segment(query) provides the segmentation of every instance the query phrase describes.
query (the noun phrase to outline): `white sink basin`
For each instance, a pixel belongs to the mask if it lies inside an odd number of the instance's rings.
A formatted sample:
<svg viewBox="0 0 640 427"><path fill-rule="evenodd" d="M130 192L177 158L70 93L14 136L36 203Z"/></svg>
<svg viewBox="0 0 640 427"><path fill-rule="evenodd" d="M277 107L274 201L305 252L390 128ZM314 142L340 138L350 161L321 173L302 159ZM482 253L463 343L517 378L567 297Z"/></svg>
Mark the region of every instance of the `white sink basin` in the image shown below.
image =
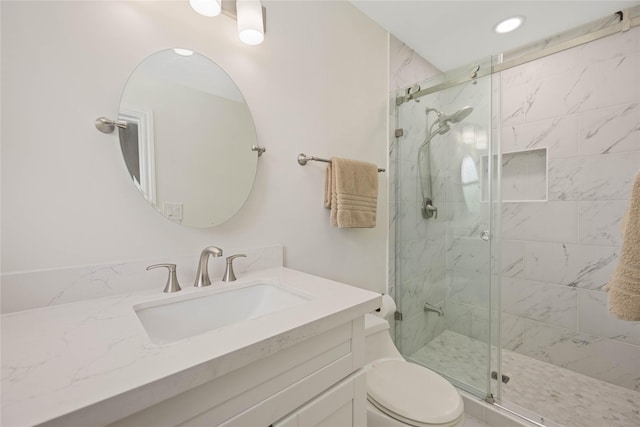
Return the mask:
<svg viewBox="0 0 640 427"><path fill-rule="evenodd" d="M252 319L301 304L312 298L288 290L281 286L273 284L258 283L214 293L188 295L134 306L134 310L152 342L156 344L167 344L233 324Z"/></svg>

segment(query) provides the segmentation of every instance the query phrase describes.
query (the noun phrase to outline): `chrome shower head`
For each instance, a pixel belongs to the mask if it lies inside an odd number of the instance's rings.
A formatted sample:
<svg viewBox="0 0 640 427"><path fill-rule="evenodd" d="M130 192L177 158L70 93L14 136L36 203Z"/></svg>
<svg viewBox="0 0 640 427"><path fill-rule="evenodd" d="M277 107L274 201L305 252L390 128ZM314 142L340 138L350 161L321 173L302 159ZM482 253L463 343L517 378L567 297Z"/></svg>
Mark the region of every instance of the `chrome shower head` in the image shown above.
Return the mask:
<svg viewBox="0 0 640 427"><path fill-rule="evenodd" d="M437 135L443 135L451 130L450 124L458 123L470 115L473 110L472 106L467 106L450 115L447 115L436 109L430 107L426 108L425 113L427 116L427 136L422 145L426 145L431 139ZM430 112L436 112L437 118L433 124L428 128L428 116ZM434 130L437 124L437 128Z"/></svg>
<svg viewBox="0 0 640 427"><path fill-rule="evenodd" d="M438 121L444 124L449 123L457 123L463 120L470 115L474 108L470 106L466 106L451 115L446 115L442 113L438 113Z"/></svg>

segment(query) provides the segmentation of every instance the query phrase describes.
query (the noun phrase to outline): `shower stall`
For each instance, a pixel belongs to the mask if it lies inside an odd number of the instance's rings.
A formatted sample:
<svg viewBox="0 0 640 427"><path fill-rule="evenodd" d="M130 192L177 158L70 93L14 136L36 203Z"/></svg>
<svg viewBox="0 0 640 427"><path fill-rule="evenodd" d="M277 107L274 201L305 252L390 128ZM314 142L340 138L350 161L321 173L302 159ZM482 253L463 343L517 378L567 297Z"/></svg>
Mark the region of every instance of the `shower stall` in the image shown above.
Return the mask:
<svg viewBox="0 0 640 427"><path fill-rule="evenodd" d="M484 60L399 90L395 95L395 137L391 142L390 163L395 177L391 190L394 224L391 241L392 265L391 289L398 305L395 320L395 343L405 358L442 374L460 389L546 426L640 426L640 323L617 320L606 311L607 295L602 289L615 269L621 244L620 223L627 206L633 180L640 167L640 26L599 38L592 31L618 27L619 14L553 39L564 43L562 50L551 47L532 46ZM637 7L629 12L632 18L640 14Z"/></svg>

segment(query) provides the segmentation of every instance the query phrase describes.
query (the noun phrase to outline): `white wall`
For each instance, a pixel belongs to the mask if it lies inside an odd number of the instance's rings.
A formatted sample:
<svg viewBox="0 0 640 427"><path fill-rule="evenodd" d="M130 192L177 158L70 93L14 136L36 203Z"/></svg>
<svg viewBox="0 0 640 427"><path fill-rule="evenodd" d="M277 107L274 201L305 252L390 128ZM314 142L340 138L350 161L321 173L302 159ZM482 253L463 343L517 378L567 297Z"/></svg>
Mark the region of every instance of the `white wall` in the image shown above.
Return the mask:
<svg viewBox="0 0 640 427"><path fill-rule="evenodd" d="M328 211L323 208L324 164L311 163L303 168L296 163L297 153L357 158L386 167L388 69L387 64L387 33L346 2L267 2L267 31L265 43L254 48L238 42L234 21L225 16L204 18L191 11L187 2L1 2L2 59L2 273L196 253L203 247L212 244L225 248L259 247L280 243L284 245L286 266L378 291L384 290L386 278L387 196L385 173L380 175L378 226L374 229L331 229ZM241 89L254 115L260 144L268 149L260 160L254 189L241 211L226 223L208 230L189 229L170 222L149 207L131 183L119 151L116 134L105 135L95 130L93 121L101 115L116 117L121 92L133 68L152 52L176 46L192 48L211 58L229 73Z"/></svg>

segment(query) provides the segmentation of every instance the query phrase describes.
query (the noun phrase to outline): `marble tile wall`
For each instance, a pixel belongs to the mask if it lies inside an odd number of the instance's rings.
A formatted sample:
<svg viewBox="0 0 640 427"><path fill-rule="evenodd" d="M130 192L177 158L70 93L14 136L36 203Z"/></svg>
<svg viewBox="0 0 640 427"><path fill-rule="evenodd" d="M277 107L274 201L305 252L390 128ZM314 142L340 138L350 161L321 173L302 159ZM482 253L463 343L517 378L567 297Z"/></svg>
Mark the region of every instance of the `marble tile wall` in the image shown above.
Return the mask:
<svg viewBox="0 0 640 427"><path fill-rule="evenodd" d="M544 191L539 187L541 158L532 160L538 176L534 177L535 190L521 202L505 201L502 205L500 262L502 289L502 343L505 348L631 389L640 390L640 323L616 320L606 310L607 295L601 289L615 269L621 243L620 223L628 202L631 184L640 167L640 28L635 29L504 71L493 97L499 96L501 116L494 115L492 122L499 125L502 153L545 149L547 173ZM390 137L391 166L395 167L391 227L392 242L390 280L405 318L397 341L403 352L413 353L445 328L478 339L487 339L488 309L490 270L475 235L488 224L486 219L468 216L455 177L458 152L434 139L434 194L438 199L446 195L447 203L439 209L446 222L424 221L420 215L420 193L416 164L417 150L424 137L424 109L428 104L451 109L475 100L461 91L452 95L434 94L403 106L398 127L404 128L404 138ZM392 40L392 90L416 83L415 65L421 59L396 40ZM503 187L503 200L516 200L531 187L526 177L515 174L508 188ZM423 300L446 307L446 319L422 311Z"/></svg>
<svg viewBox="0 0 640 427"><path fill-rule="evenodd" d="M465 106L473 107L473 113L455 126L445 135L447 151L444 163L446 170L446 201L447 223L445 264L447 271L445 316L447 329L487 343L490 337L490 327L491 317L489 317L491 276L491 250L490 243L480 238L482 232L490 229L487 178L480 172L488 163L488 147L484 145L465 143L464 130L470 128L474 129L476 143L479 135L489 143L493 132L491 128L492 112L491 97L493 84L491 75L477 80L474 84L468 84L448 89L442 93L442 104L438 107L450 111L456 111ZM470 203L465 198L461 176L462 159L469 155L474 161L480 177L478 189L484 188L480 203Z"/></svg>
<svg viewBox="0 0 640 427"><path fill-rule="evenodd" d="M633 179L640 168L640 27L504 71L502 75L502 152L509 152L547 147L548 159L548 202L504 202L502 209L502 343L505 348L627 388L640 391L640 322L626 322L614 318L607 312L607 294L601 290L615 269L621 246L620 223L626 209Z"/></svg>
<svg viewBox="0 0 640 427"><path fill-rule="evenodd" d="M486 205L470 207L466 202L462 190L460 165L464 156L470 155L479 167L481 157L487 150L462 142L462 126L454 126L446 135L432 139L430 145L430 174L432 181L431 195L438 210L438 218L424 219L421 214L422 191L418 171L418 152L425 138L426 108L431 107L451 113L465 106L473 106L474 112L463 122L488 139L491 130L486 127L491 121L490 77L473 84L421 97L419 102L411 101L402 105L391 121L405 132L401 138L391 138L390 163L396 167L395 188L389 193L394 195L391 216L394 220L390 234L393 238L390 263L395 263L392 283L399 309L404 317L400 327L395 326L396 343L404 354L412 354L447 329L452 329L470 336L488 338L489 332L488 300L489 292L489 252L487 244L479 239L479 232L489 227ZM432 75L436 77L428 82L409 79L400 82L411 87L416 81L425 88L444 76L432 68ZM406 62L392 58L392 64L411 64L419 60L415 53L404 50ZM446 316L423 310L425 302L444 309ZM391 75L413 75L411 71L396 73L392 70ZM485 304L481 307L476 307L479 297ZM470 253L468 249L477 249L480 253ZM435 113L430 116L430 125L435 119ZM393 48L394 42L392 37L392 52L402 50Z"/></svg>
<svg viewBox="0 0 640 427"><path fill-rule="evenodd" d="M402 138L391 138L390 153L395 176L392 204L392 240L390 284L396 292L398 304L405 317L397 333L399 348L409 355L445 329L486 341L489 336L489 308L491 273L501 278L502 344L505 348L633 390L640 390L640 322L623 322L609 315L606 307L607 295L602 290L614 270L621 246L620 223L628 203L631 184L640 167L640 27L501 72L492 85L493 97L499 101L501 108L480 105L491 97L475 99L471 92L437 93L403 105L400 116L391 119L406 131ZM532 156L525 166L535 174L515 175L506 188L502 185L501 230L499 257L488 258L476 235L490 223L483 215L470 215L460 190L459 161L465 149L457 132L432 140L434 198L446 199L439 212L443 221L425 221L420 214L420 190L417 174L417 152L423 137L426 105L453 110L470 103L477 109L493 110L492 132L499 133L502 153L544 149L545 158ZM421 311L424 301L445 306L446 318ZM398 75L396 88L413 84L412 72L406 70ZM418 59L410 50L404 50L406 65ZM400 54L392 64L404 64ZM540 165L546 166L546 177L540 173ZM469 124L481 124L470 115ZM539 180L547 179L543 189ZM500 266L492 271L489 265Z"/></svg>
<svg viewBox="0 0 640 427"><path fill-rule="evenodd" d="M428 96L419 103L412 101L403 105L400 125L404 130L404 136L399 138L397 150L399 171L397 191L397 207L398 223L395 246L396 250L396 292L398 306L404 317L401 328L396 328L396 338L402 353L411 354L442 332L445 327L444 318L430 312L424 312L423 308L425 301L439 307L445 305L446 295L446 257L446 223L442 220L427 220L422 217L421 210L422 193L419 181L417 165L418 149L424 140L425 104L435 101ZM444 180L445 168L432 161L433 191L433 200L444 200ZM436 157L443 151L441 145L434 150ZM444 211L444 205L439 205L441 216Z"/></svg>
<svg viewBox="0 0 640 427"><path fill-rule="evenodd" d="M395 329L397 347L405 354L412 353L444 330L444 319L433 313L425 314L421 307L427 299L443 305L445 299L444 268L444 229L441 223L427 224L420 215L419 192L416 164L417 150L424 136L424 106L420 103L411 102L403 105L402 122L396 126L390 126L389 145L390 201L389 258L389 294L396 299L398 307L405 317L401 327ZM397 124L395 97L414 84L438 75L439 71L394 36L390 34L390 123ZM404 127L404 136L396 138L394 132L396 127Z"/></svg>

